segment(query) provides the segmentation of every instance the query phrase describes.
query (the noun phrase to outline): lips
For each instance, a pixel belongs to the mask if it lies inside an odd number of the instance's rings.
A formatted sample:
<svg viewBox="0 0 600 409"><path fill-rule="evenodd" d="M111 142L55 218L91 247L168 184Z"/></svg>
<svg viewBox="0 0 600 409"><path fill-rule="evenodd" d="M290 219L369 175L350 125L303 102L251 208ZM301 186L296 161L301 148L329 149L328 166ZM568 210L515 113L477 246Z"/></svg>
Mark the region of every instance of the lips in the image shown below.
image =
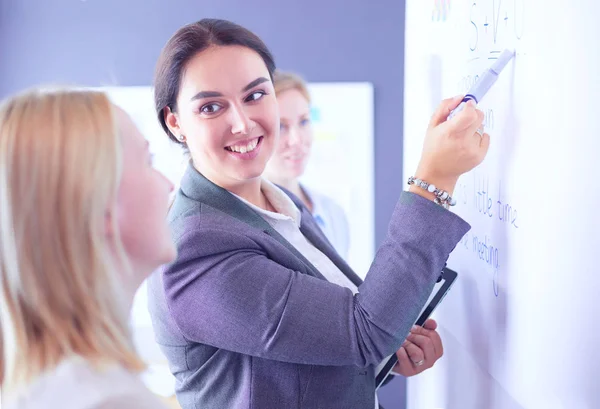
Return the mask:
<svg viewBox="0 0 600 409"><path fill-rule="evenodd" d="M247 139L242 141L238 141L234 144L227 146L224 148L229 154L235 158L245 160L254 159L258 154L262 145L263 136L259 136L251 139Z"/></svg>
<svg viewBox="0 0 600 409"><path fill-rule="evenodd" d="M284 156L284 159L293 162L300 162L304 161L307 155L306 154L302 152L303 153L298 153L288 154Z"/></svg>
<svg viewBox="0 0 600 409"><path fill-rule="evenodd" d="M242 153L242 154L249 153L255 150L262 138L262 136L242 141L239 141L232 145L225 147L225 149L231 152Z"/></svg>

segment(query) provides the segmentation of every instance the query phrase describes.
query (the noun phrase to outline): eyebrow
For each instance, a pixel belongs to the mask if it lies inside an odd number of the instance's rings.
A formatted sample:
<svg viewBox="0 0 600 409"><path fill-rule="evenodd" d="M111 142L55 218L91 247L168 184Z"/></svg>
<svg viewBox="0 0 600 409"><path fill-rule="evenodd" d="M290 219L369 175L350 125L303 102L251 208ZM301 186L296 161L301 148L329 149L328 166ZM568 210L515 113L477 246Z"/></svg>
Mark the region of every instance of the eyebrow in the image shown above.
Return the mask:
<svg viewBox="0 0 600 409"><path fill-rule="evenodd" d="M219 92L215 91L200 91L190 99L193 101L199 99L217 97L223 96L223 94ZM258 85L265 82L270 80L264 77L259 77L251 82L242 89L242 92L245 92Z"/></svg>

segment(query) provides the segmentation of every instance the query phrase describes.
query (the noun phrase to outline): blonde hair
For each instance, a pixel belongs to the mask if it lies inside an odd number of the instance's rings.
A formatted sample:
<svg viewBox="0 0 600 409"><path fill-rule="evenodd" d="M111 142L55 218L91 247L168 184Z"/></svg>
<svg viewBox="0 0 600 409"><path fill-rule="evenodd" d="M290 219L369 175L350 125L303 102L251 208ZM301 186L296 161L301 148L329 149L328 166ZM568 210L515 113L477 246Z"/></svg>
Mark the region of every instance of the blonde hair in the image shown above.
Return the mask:
<svg viewBox="0 0 600 409"><path fill-rule="evenodd" d="M286 91L294 89L300 92L306 99L310 105L311 101L310 94L306 82L297 74L290 72L286 72L277 70L274 75L273 82L276 95L278 95Z"/></svg>
<svg viewBox="0 0 600 409"><path fill-rule="evenodd" d="M128 272L114 216L110 236L106 232L107 212L114 212L122 164L122 144L117 129L113 106L103 93L79 90L32 90L5 101L0 108L0 308L2 337L0 341L1 360L3 365L0 382L4 390L23 387L43 372L53 369L63 359L73 355L81 356L98 366L115 362L132 371L140 371L144 365L134 351L128 331L128 306L122 293L123 281L117 276Z"/></svg>

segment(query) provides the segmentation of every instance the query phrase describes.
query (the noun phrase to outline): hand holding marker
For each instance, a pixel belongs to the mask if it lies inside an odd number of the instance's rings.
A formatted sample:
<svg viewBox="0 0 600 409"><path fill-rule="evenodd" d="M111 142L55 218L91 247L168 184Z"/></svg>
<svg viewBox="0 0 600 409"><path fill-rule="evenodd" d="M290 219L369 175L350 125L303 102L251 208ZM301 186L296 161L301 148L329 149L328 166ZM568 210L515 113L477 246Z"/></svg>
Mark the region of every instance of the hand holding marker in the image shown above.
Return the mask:
<svg viewBox="0 0 600 409"><path fill-rule="evenodd" d="M465 96L460 104L448 115L448 120L460 112L464 107L468 101L473 100L475 104L478 104L496 81L500 73L508 63L515 55L515 51L506 49L500 55L495 63L481 75Z"/></svg>

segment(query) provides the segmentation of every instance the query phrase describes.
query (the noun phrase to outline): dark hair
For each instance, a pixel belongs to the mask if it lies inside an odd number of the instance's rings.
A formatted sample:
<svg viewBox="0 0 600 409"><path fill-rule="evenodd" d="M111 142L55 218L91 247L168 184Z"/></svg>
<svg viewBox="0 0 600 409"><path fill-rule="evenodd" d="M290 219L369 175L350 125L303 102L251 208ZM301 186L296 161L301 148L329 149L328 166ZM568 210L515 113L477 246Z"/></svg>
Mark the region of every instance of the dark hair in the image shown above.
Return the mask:
<svg viewBox="0 0 600 409"><path fill-rule="evenodd" d="M155 107L158 118L164 130L173 141L181 144L169 130L165 122L163 110L168 106L173 112L177 111L176 100L180 89L180 85L184 70L189 60L199 53L214 45L219 46L227 46L234 45L246 47L258 53L263 60L272 80L275 69L275 63L272 55L262 40L256 35L247 29L230 21L217 19L203 19L197 22L189 24L179 29L168 41L162 50L156 66L154 85L154 91Z"/></svg>

